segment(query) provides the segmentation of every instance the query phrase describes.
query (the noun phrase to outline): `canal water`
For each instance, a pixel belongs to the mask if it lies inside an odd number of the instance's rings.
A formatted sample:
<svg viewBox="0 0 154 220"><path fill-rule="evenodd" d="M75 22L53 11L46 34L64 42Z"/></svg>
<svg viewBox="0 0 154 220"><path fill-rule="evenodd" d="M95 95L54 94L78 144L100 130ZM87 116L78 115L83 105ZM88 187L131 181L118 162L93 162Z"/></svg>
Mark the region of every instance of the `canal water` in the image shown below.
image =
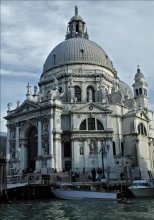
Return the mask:
<svg viewBox="0 0 154 220"><path fill-rule="evenodd" d="M37 200L25 201L17 201L10 204L0 204L0 220L102 220L100 219L107 220L138 220L138 219L142 220L146 219L147 220L154 220L154 199L146 200L129 200L130 202L129 204L125 204L119 203L115 201L88 200L82 200L78 201L51 199L53 200L45 200L41 201Z"/></svg>

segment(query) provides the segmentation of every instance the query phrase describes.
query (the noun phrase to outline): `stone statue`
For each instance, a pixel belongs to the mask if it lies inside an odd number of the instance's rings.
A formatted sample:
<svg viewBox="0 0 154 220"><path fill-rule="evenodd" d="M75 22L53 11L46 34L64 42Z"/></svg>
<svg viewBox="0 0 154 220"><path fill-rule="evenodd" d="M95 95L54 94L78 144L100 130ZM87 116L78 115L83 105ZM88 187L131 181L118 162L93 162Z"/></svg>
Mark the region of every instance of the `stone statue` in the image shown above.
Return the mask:
<svg viewBox="0 0 154 220"><path fill-rule="evenodd" d="M74 102L76 105L77 99L77 97L74 98Z"/></svg>
<svg viewBox="0 0 154 220"><path fill-rule="evenodd" d="M71 75L69 78L69 86L73 86L73 77Z"/></svg>
<svg viewBox="0 0 154 220"><path fill-rule="evenodd" d="M35 95L38 94L38 89L36 85L34 87L34 93Z"/></svg>
<svg viewBox="0 0 154 220"><path fill-rule="evenodd" d="M46 138L42 141L42 145L44 149L44 154L48 154L49 152L49 143L48 138Z"/></svg>
<svg viewBox="0 0 154 220"><path fill-rule="evenodd" d="M53 88L54 90L58 90L58 81L55 77L53 83Z"/></svg>
<svg viewBox="0 0 154 220"><path fill-rule="evenodd" d="M93 101L92 90L90 88L88 91L88 101L91 102Z"/></svg>
<svg viewBox="0 0 154 220"><path fill-rule="evenodd" d="M7 105L8 109L8 111L11 111L12 103L10 101Z"/></svg>
<svg viewBox="0 0 154 220"><path fill-rule="evenodd" d="M70 96L70 100L72 104L74 101L74 88L72 87L69 88Z"/></svg>
<svg viewBox="0 0 154 220"><path fill-rule="evenodd" d="M90 150L89 154L92 155L96 154L97 152L97 148L96 143L92 142L89 144L89 150Z"/></svg>
<svg viewBox="0 0 154 220"><path fill-rule="evenodd" d="M53 95L52 93L54 91L50 89L48 92L48 96L51 100Z"/></svg>
<svg viewBox="0 0 154 220"><path fill-rule="evenodd" d="M43 132L48 132L48 121L46 119L43 123Z"/></svg>
<svg viewBox="0 0 154 220"><path fill-rule="evenodd" d="M32 92L31 91L31 87L29 83L28 82L27 88L27 92L26 97L27 95L27 99L31 99Z"/></svg>
<svg viewBox="0 0 154 220"><path fill-rule="evenodd" d="M27 89L27 95L31 94L31 87L29 83L28 82Z"/></svg>
<svg viewBox="0 0 154 220"><path fill-rule="evenodd" d="M17 100L17 107L18 109L20 105L20 101L18 100Z"/></svg>
<svg viewBox="0 0 154 220"><path fill-rule="evenodd" d="M103 86L104 85L104 81L102 76L100 76L100 86Z"/></svg>

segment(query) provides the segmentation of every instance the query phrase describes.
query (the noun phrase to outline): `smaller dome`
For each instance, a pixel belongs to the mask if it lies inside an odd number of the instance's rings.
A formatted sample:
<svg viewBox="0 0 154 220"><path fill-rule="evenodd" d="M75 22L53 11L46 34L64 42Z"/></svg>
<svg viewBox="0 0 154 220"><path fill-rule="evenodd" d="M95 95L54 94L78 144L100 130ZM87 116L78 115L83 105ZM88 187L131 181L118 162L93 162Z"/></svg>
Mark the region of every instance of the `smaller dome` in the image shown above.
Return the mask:
<svg viewBox="0 0 154 220"><path fill-rule="evenodd" d="M70 20L70 22L75 21L79 21L79 20L83 22L83 21L82 17L78 15L74 15Z"/></svg>
<svg viewBox="0 0 154 220"><path fill-rule="evenodd" d="M134 77L135 82L144 82L145 80L143 72L142 74L139 67L138 65L137 72L135 75L135 79Z"/></svg>
<svg viewBox="0 0 154 220"><path fill-rule="evenodd" d="M133 98L133 93L130 87L124 82L120 80L119 83L119 90L124 96L128 96L129 98Z"/></svg>

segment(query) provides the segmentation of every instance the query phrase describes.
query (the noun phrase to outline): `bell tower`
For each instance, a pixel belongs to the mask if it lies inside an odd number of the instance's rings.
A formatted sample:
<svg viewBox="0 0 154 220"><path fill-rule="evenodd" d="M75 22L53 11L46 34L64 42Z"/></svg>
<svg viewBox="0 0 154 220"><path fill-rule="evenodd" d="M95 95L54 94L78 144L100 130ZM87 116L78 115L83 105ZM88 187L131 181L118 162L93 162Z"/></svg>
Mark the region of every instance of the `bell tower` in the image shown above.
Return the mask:
<svg viewBox="0 0 154 220"><path fill-rule="evenodd" d="M66 40L72 38L78 38L76 37L84 38L88 39L89 37L87 33L87 28L85 28L85 23L80 15L78 15L78 8L79 7L75 6L75 15L71 18L69 24L68 22L68 26L66 36Z"/></svg>
<svg viewBox="0 0 154 220"><path fill-rule="evenodd" d="M136 102L138 107L140 107L144 109L147 109L148 107L148 101L149 99L147 93L148 84L147 83L145 80L144 74L140 71L139 64L137 68L137 73L135 75L135 79L134 77L135 83L133 84L134 92L134 98Z"/></svg>

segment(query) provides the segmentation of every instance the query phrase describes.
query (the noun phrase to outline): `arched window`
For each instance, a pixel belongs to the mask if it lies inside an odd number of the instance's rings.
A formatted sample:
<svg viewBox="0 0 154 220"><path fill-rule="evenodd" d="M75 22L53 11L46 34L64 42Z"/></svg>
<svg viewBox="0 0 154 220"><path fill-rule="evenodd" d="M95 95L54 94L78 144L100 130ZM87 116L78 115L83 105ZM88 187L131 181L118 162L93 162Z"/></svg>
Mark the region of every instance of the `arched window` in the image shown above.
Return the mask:
<svg viewBox="0 0 154 220"><path fill-rule="evenodd" d="M147 96L147 91L148 90L144 89L144 95Z"/></svg>
<svg viewBox="0 0 154 220"><path fill-rule="evenodd" d="M81 90L79 86L75 86L75 97L77 98L77 102L81 102Z"/></svg>
<svg viewBox="0 0 154 220"><path fill-rule="evenodd" d="M95 102L95 91L93 87L92 86L88 86L87 89L87 102Z"/></svg>
<svg viewBox="0 0 154 220"><path fill-rule="evenodd" d="M138 89L136 89L136 96L138 96Z"/></svg>
<svg viewBox="0 0 154 220"><path fill-rule="evenodd" d="M140 123L138 126L138 132L139 134L147 136L147 132L145 126L144 127L143 123Z"/></svg>
<svg viewBox="0 0 154 220"><path fill-rule="evenodd" d="M80 32L79 31L79 26L80 25L76 24L76 33Z"/></svg>
<svg viewBox="0 0 154 220"><path fill-rule="evenodd" d="M101 122L97 119L97 130L104 130L104 128Z"/></svg>
<svg viewBox="0 0 154 220"><path fill-rule="evenodd" d="M95 130L95 118L88 118L88 130Z"/></svg>
<svg viewBox="0 0 154 220"><path fill-rule="evenodd" d="M87 130L86 125L86 119L83 121L82 122L80 125L80 130Z"/></svg>
<svg viewBox="0 0 154 220"><path fill-rule="evenodd" d="M80 125L80 128L78 129L83 130L104 130L104 126L103 125L98 119L93 118L89 118L84 120L83 120Z"/></svg>
<svg viewBox="0 0 154 220"><path fill-rule="evenodd" d="M124 144L125 143L121 142L121 153L123 157L124 155Z"/></svg>
<svg viewBox="0 0 154 220"><path fill-rule="evenodd" d="M141 96L142 92L142 88L139 88L139 93Z"/></svg>
<svg viewBox="0 0 154 220"><path fill-rule="evenodd" d="M114 141L112 142L113 144L113 154L115 157L116 153L116 146Z"/></svg>

